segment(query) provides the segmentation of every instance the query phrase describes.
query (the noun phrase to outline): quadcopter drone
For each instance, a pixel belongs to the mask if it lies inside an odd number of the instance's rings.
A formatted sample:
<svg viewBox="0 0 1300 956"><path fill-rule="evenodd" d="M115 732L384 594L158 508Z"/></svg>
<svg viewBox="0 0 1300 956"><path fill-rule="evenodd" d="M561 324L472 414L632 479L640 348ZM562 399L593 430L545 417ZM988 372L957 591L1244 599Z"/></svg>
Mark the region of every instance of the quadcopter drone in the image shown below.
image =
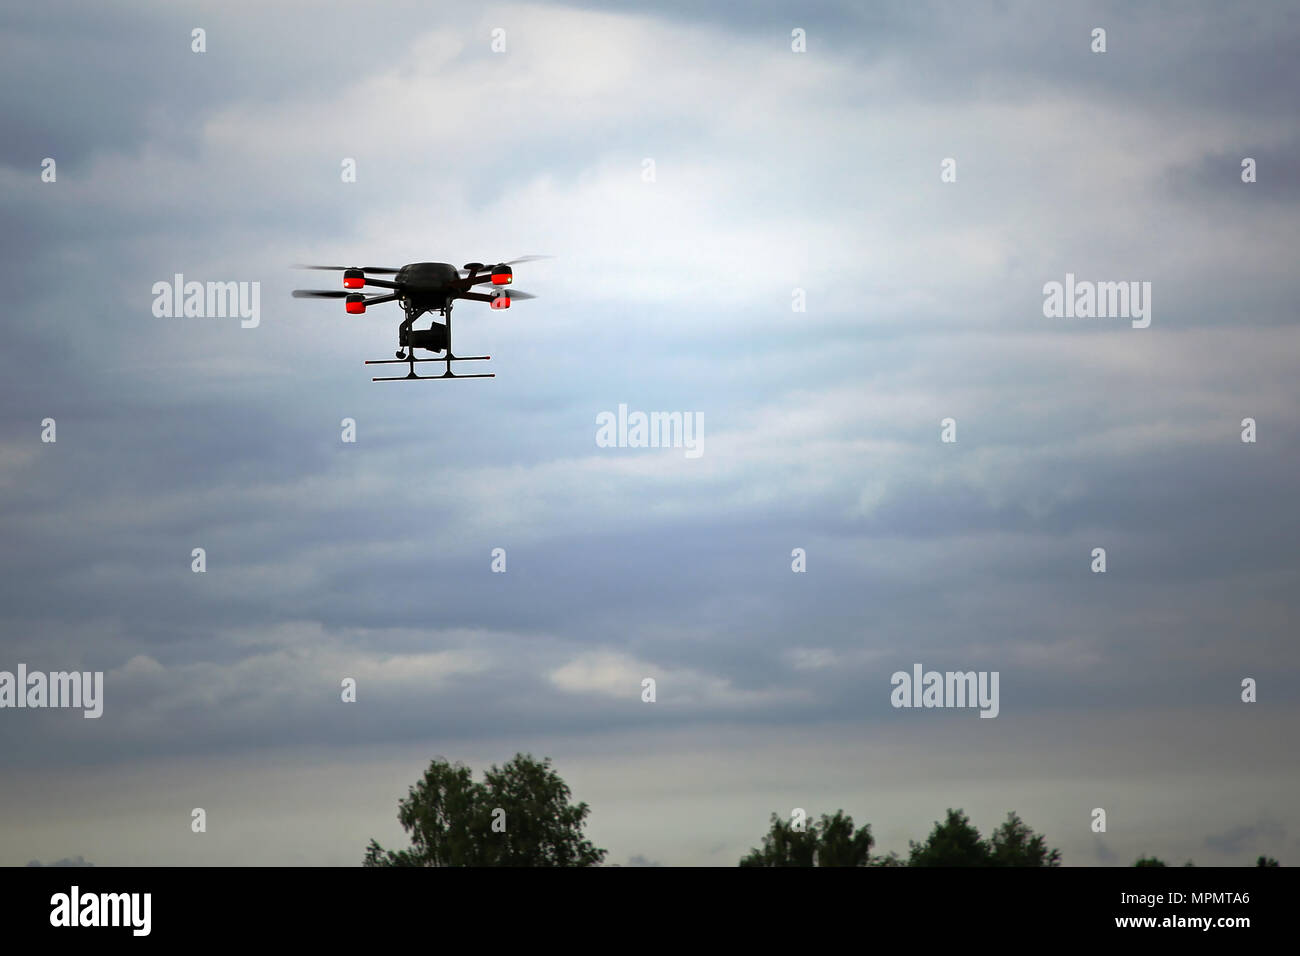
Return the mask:
<svg viewBox="0 0 1300 956"><path fill-rule="evenodd" d="M458 361L490 360L490 356L458 356L451 351L451 315L454 299L488 302L493 309L509 309L512 300L536 298L525 292L504 289L514 280L511 265L548 257L527 256L494 265L472 262L459 269L448 263L412 263L399 268L304 265L297 268L343 272L343 290L293 290L294 298L343 298L348 314L364 314L369 306L398 301L405 313L398 335L399 349L394 360L366 360L365 365L409 364L409 373L403 376L371 378L373 382L414 380L495 377L493 373L454 374L451 363ZM425 376L416 374L415 363L444 361L446 368L444 374ZM439 312L446 322L433 321L429 329L415 330L412 325L424 312ZM445 352L441 357L415 358L416 348L431 352ZM490 282L495 290L490 293L472 292L473 286ZM361 292L368 285L391 291L369 296ZM391 280L370 278L368 274L394 276Z"/></svg>

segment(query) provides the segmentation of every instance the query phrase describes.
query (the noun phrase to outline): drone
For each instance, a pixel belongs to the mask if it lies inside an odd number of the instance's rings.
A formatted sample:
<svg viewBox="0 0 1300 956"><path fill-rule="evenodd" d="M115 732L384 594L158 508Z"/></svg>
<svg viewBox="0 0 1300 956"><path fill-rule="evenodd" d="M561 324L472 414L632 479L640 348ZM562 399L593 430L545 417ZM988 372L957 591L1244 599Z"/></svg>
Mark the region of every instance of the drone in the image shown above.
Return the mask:
<svg viewBox="0 0 1300 956"><path fill-rule="evenodd" d="M394 360L366 360L365 365L409 364L409 373L403 376L374 377L371 382L496 377L493 373L459 374L452 372L452 363L460 361L488 361L490 356L463 356L452 353L451 318L453 304L456 299L487 302L494 309L509 309L512 301L537 298L529 293L503 288L513 282L512 265L550 257L544 256L526 256L497 264L469 263L458 269L453 264L430 262L406 264L402 268L302 265L295 268L343 272L343 290L293 290L294 298L343 298L348 314L364 314L369 306L398 301L405 314L398 331L398 349ZM425 362L446 363L442 375L418 375L414 365ZM415 330L412 325L426 312L438 312L446 322L432 321L429 329ZM446 353L440 357L416 358L416 350ZM493 292L472 292L473 286L491 282ZM367 285L390 291L369 295L362 292ZM375 279L371 275L392 275L392 279Z"/></svg>

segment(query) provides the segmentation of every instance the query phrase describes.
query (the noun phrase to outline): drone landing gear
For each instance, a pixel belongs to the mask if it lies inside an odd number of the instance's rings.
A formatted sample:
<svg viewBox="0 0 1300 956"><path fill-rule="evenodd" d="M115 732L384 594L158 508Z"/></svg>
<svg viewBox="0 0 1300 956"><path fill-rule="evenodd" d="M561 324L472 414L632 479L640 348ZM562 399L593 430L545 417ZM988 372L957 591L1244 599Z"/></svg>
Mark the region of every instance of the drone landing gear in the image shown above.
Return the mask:
<svg viewBox="0 0 1300 956"><path fill-rule="evenodd" d="M458 361L489 360L491 356L459 356L450 354L444 357L430 358L416 358L409 356L403 359L385 360L366 360L365 365L396 364L407 364L411 367L407 375L390 377L374 377L371 381L394 381L455 378L486 378L495 377L494 373L458 374L451 371L451 363ZM447 368L442 374L425 376L416 374L413 364L430 362L445 363Z"/></svg>
<svg viewBox="0 0 1300 956"><path fill-rule="evenodd" d="M495 378L495 373L457 374L452 371L452 363L458 361L487 361L491 356L458 356L451 351L451 306L441 311L446 318L446 340L445 349L434 348L429 350L445 350L445 356L436 358L416 358L411 326L419 313L409 313L401 326L398 340L405 346L405 353L399 349L394 360L366 360L365 365L396 364L409 364L409 373L403 376L383 377L373 377L371 382L443 379L472 378ZM445 364L445 371L440 375L421 376L415 372L415 363L437 362Z"/></svg>

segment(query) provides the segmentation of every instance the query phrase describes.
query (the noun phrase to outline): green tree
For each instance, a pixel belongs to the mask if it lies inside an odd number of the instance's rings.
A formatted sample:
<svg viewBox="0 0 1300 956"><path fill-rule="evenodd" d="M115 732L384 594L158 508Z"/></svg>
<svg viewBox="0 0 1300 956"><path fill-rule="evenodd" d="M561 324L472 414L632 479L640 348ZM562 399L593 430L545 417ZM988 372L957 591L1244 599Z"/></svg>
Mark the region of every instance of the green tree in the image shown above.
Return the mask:
<svg viewBox="0 0 1300 956"><path fill-rule="evenodd" d="M944 822L937 822L928 839L923 843L909 842L910 851L909 866L918 867L968 867L993 865L990 847L982 838L963 811L949 808Z"/></svg>
<svg viewBox="0 0 1300 956"><path fill-rule="evenodd" d="M485 806L492 809L505 809L506 828L496 839L484 841L489 855L496 865L519 866L592 866L600 863L607 852L595 848L583 835L584 822L590 810L586 803L570 804L571 790L551 767L549 757L540 763L525 755L518 755L502 768L492 767L485 773Z"/></svg>
<svg viewBox="0 0 1300 956"><path fill-rule="evenodd" d="M1035 834L1013 811L1008 813L1006 821L992 833L989 844L991 864L997 866L1028 867L1059 867L1061 855L1059 849L1047 849L1044 836Z"/></svg>
<svg viewBox="0 0 1300 956"><path fill-rule="evenodd" d="M866 866L872 863L870 851L874 843L869 824L855 829L852 817L838 809L834 815L823 815L820 820L806 823L799 829L794 823L781 820L774 812L771 816L769 832L764 836L762 848L754 848L739 862L741 867Z"/></svg>
<svg viewBox="0 0 1300 956"><path fill-rule="evenodd" d="M362 864L366 866L590 866L601 863L607 851L594 847L582 834L589 808L586 803L570 804L571 791L553 769L549 758L539 762L529 755L518 754L502 768L491 766L482 784L474 782L469 768L437 757L399 805L398 819L413 844L408 850L390 851L371 839Z"/></svg>
<svg viewBox="0 0 1300 956"><path fill-rule="evenodd" d="M1163 861L1155 857L1140 857L1134 864L1135 867L1165 867L1167 864Z"/></svg>
<svg viewBox="0 0 1300 956"><path fill-rule="evenodd" d="M1280 865L1279 861L1270 857L1260 856L1257 860L1256 867L1279 867Z"/></svg>
<svg viewBox="0 0 1300 956"><path fill-rule="evenodd" d="M822 815L818 830L820 840L817 851L817 866L853 867L866 866L871 862L870 850L875 843L868 823L855 831L853 819L838 809L834 816Z"/></svg>

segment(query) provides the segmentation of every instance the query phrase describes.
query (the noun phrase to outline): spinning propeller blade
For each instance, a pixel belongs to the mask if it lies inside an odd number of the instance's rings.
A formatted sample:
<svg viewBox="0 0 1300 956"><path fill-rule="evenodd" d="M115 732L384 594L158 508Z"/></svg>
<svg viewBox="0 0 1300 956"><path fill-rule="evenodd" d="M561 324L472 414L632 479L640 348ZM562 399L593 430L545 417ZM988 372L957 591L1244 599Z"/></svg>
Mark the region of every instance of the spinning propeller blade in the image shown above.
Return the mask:
<svg viewBox="0 0 1300 956"><path fill-rule="evenodd" d="M498 263L494 263L488 264L485 268L490 269L492 265L505 265L510 266L516 264L538 260L555 258L554 256L548 255L529 255ZM462 274L468 274L468 270L463 269L459 270Z"/></svg>
<svg viewBox="0 0 1300 956"><path fill-rule="evenodd" d="M360 266L338 266L316 265L297 264L292 268L311 270L336 271L346 271L352 269L358 269L366 273L379 274L395 274L400 271L399 269L384 267Z"/></svg>

